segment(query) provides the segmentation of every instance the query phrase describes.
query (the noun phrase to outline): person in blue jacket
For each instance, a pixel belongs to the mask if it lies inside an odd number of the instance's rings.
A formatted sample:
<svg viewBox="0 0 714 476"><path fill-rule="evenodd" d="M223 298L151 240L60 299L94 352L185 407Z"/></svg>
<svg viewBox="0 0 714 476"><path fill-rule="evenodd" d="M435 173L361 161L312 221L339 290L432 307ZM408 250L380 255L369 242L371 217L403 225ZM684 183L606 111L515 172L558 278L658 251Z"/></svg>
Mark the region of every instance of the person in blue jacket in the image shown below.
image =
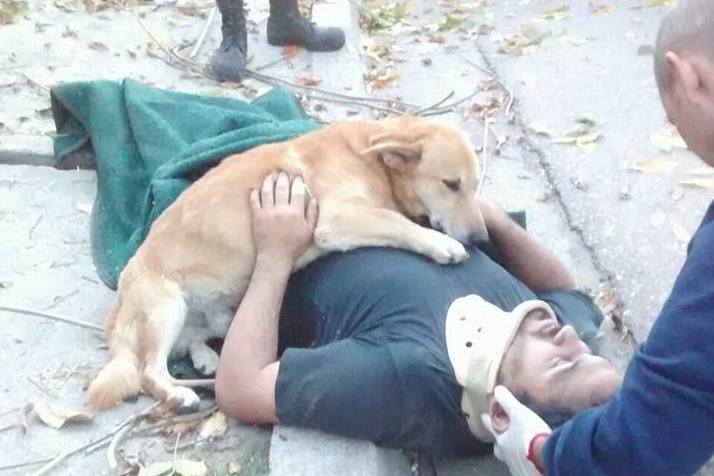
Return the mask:
<svg viewBox="0 0 714 476"><path fill-rule="evenodd" d="M506 463L514 476L538 475L559 476L615 475L633 476L688 475L694 473L710 459L714 452L714 203L711 204L689 245L687 259L661 312L654 324L646 342L641 345L629 365L621 387L607 403L581 413L553 431L537 416L522 404L504 387L495 387L495 398L508 416L507 430L494 424L491 428L497 441L494 450L497 457ZM670 121L676 125L688 147L710 166L714 166L714 0L681 0L661 24L656 47L655 70L662 102ZM484 424L491 424L490 418L483 414Z"/></svg>

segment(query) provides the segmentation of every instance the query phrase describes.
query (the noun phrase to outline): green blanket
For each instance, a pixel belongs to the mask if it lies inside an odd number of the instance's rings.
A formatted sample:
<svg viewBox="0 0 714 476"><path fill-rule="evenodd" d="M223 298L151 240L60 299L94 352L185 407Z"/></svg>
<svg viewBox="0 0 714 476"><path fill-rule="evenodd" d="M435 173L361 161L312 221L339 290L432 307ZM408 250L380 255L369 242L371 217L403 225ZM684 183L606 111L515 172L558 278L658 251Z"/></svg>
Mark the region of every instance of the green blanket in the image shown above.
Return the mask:
<svg viewBox="0 0 714 476"><path fill-rule="evenodd" d="M58 162L90 141L95 153L98 189L92 214L91 237L93 259L99 275L106 285L115 290L119 274L145 237L153 221L194 181L225 157L267 143L283 141L316 129L317 125L306 117L295 97L287 91L274 89L250 103L223 97L206 97L159 90L130 80L121 82L97 81L61 84L51 90L52 109L58 134L54 142L55 156Z"/></svg>

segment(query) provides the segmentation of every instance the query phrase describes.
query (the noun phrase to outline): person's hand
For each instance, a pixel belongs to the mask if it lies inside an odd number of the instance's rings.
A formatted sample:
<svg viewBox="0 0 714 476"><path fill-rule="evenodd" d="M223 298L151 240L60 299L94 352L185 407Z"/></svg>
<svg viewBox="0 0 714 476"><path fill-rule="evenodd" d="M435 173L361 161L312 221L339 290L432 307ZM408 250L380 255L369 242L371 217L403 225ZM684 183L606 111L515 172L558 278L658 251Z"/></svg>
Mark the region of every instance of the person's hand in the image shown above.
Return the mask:
<svg viewBox="0 0 714 476"><path fill-rule="evenodd" d="M263 259L270 263L291 266L297 258L303 254L311 243L318 216L317 199L309 197L303 178L298 176L291 181L287 173L281 171L277 176L273 173L266 177L260 190L252 190L250 194L250 202L252 214L252 230L257 259Z"/></svg>
<svg viewBox="0 0 714 476"><path fill-rule="evenodd" d="M499 434L494 430L490 417L486 414L481 414L482 422L491 432L496 440L494 447L494 453L496 457L507 465L512 476L539 476L543 474L536 465L536 460L540 466L540 455L534 455L534 446L536 442L547 437L551 432L551 428L536 414L518 401L507 388L498 385L494 391L495 399L509 417L509 425L506 431Z"/></svg>

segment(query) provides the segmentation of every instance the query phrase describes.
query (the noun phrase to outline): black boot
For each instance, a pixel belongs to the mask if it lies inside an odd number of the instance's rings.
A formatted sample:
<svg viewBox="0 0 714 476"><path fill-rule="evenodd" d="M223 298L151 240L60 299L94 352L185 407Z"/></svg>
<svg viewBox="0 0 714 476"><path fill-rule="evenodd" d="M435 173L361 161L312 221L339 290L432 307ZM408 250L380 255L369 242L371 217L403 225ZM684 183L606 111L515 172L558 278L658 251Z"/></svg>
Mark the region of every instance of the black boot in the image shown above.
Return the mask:
<svg viewBox="0 0 714 476"><path fill-rule="evenodd" d="M222 17L222 41L213 58L213 67L216 74L222 79L239 79L245 70L247 58L247 35L243 5L243 0L215 0Z"/></svg>
<svg viewBox="0 0 714 476"><path fill-rule="evenodd" d="M311 51L334 51L342 48L345 42L344 32L338 28L326 28L318 27L313 23L302 18L298 9L297 0L270 0L270 14L267 25L267 39L270 44L276 46L300 45Z"/></svg>

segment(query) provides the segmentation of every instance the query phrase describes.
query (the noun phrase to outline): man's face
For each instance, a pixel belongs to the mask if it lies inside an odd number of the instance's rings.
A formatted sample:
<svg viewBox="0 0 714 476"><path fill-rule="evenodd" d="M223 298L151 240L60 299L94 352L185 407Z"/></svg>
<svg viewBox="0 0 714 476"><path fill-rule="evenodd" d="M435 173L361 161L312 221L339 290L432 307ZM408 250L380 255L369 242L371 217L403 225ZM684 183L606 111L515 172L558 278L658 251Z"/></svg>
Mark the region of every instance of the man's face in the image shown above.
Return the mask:
<svg viewBox="0 0 714 476"><path fill-rule="evenodd" d="M694 54L687 54L680 56L670 52L666 55L667 85L659 92L668 118L677 128L689 148L710 166L714 166L714 64L703 56Z"/></svg>
<svg viewBox="0 0 714 476"><path fill-rule="evenodd" d="M541 310L533 310L525 318L510 348L504 358L501 368L502 383L516 395L526 396L526 403L537 409L546 409L560 413L572 413L601 404L610 398L620 384L621 379L614 367L604 358L593 355L590 349L577 335L572 326L562 326L549 314Z"/></svg>

